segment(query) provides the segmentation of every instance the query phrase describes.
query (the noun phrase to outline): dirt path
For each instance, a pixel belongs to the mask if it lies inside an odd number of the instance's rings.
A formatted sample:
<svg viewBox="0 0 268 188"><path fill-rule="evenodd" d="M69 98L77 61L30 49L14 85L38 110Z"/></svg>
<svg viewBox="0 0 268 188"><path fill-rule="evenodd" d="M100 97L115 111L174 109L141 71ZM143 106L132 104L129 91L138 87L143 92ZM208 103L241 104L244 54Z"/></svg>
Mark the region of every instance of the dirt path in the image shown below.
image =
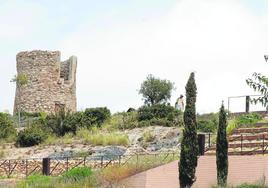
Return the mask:
<svg viewBox="0 0 268 188"><path fill-rule="evenodd" d="M246 182L249 183L258 183L267 179L268 175L268 156L229 156L229 167L228 184L233 185L238 185ZM123 185L128 188L179 188L178 173L178 166L177 161L155 168L133 176L126 179L122 181ZM215 156L203 156L199 158L197 170L196 174L197 176L197 180L193 187L198 188L208 188L216 184L216 160Z"/></svg>

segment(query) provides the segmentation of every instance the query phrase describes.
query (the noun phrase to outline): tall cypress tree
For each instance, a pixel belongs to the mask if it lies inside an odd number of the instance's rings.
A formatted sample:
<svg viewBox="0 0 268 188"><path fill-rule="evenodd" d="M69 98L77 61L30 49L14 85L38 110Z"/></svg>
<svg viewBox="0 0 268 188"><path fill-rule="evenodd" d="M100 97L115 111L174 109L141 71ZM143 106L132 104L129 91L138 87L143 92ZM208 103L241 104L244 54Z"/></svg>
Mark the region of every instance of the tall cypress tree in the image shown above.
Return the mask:
<svg viewBox="0 0 268 188"><path fill-rule="evenodd" d="M197 135L196 109L195 107L197 90L195 82L194 73L191 73L191 74L187 83L186 88L186 105L184 113L184 126L183 137L181 145L181 149L179 167L179 173L180 187L183 188L187 187L191 187L195 180L196 179L195 174L197 163L198 148Z"/></svg>
<svg viewBox="0 0 268 188"><path fill-rule="evenodd" d="M219 115L219 122L217 136L216 154L217 174L217 181L219 186L225 186L227 181L228 171L228 143L226 135L227 120L226 113L224 109L224 105L222 104Z"/></svg>

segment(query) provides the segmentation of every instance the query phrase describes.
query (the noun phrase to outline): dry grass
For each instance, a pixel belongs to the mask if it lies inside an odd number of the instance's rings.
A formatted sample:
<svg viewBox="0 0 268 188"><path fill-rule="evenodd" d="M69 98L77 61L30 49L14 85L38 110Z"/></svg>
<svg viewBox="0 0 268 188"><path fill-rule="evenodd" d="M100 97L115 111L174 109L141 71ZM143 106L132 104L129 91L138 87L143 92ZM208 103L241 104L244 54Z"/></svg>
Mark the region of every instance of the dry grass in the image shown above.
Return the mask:
<svg viewBox="0 0 268 188"><path fill-rule="evenodd" d="M50 135L41 146L51 145L66 144L70 144L74 143L75 140L77 144L78 143L89 144L93 146L100 146L115 145L119 145L128 146L129 144L129 140L127 135L115 132L101 132L101 130L98 130L94 128L90 130L86 129L82 129L78 130L76 135L70 134L66 134L65 136L61 137L57 137L54 135Z"/></svg>

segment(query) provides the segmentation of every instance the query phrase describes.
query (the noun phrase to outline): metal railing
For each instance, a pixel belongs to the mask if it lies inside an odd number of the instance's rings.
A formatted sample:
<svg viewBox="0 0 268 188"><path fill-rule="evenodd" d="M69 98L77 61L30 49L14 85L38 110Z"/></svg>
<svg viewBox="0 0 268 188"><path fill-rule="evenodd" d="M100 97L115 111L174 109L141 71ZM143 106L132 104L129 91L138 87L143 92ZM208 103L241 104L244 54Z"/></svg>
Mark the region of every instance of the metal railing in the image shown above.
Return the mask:
<svg viewBox="0 0 268 188"><path fill-rule="evenodd" d="M242 96L232 96L228 97L228 112L240 114L252 112L264 112L266 111L265 107L261 106L260 104L258 105L259 104L254 104L252 103L252 99L258 98L264 96L262 95L244 95ZM231 106L231 100L234 99L243 99L244 97L243 104L244 102L243 106L244 104L244 110L237 112L232 111ZM251 110L252 108L253 107L258 108L258 110L256 109ZM241 101L240 104L237 106L241 107Z"/></svg>

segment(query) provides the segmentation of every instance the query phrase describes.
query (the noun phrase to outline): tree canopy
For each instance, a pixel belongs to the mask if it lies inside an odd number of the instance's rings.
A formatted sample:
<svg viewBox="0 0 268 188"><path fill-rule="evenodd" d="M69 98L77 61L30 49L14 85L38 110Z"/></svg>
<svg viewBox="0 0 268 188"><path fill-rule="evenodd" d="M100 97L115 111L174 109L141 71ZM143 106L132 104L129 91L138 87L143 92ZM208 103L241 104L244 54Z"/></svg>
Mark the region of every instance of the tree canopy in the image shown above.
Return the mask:
<svg viewBox="0 0 268 188"><path fill-rule="evenodd" d="M172 91L174 88L174 83L170 82L170 81L165 79L161 79L157 78L150 74L151 75L148 75L146 79L141 85L139 92L143 97L145 104L150 105L160 104L165 103L170 99Z"/></svg>

